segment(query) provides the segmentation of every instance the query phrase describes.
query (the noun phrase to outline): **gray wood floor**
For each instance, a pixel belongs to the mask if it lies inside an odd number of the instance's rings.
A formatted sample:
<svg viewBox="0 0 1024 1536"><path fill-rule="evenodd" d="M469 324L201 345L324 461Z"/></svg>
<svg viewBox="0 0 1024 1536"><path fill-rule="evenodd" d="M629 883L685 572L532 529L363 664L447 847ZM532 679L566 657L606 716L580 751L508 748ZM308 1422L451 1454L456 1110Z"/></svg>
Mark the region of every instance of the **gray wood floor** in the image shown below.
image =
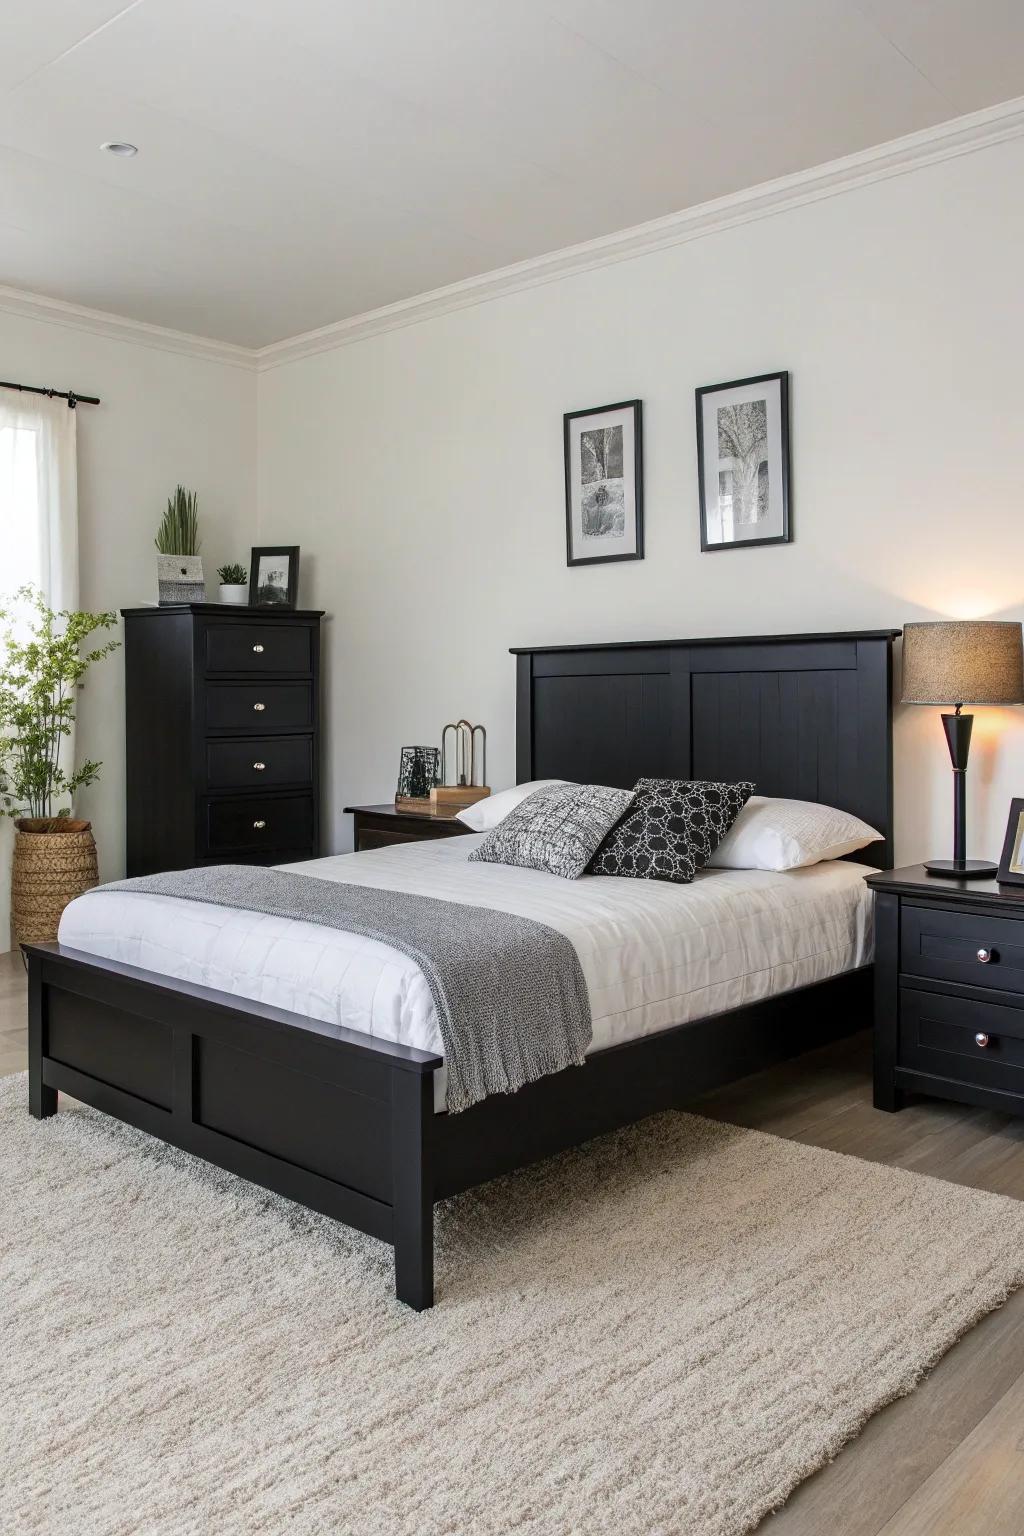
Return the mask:
<svg viewBox="0 0 1024 1536"><path fill-rule="evenodd" d="M761 1536L1021 1536L1024 1531L1024 1291L1020 1292L962 1339L914 1393L875 1416L831 1465L804 1483L777 1514L762 1523ZM696 1108L717 1118L979 1188L1024 1199L1024 1122L984 1111L924 1101L892 1117L871 1109L868 1038L865 1034L733 1086L703 1100ZM0 956L0 1076L26 1068L25 977L18 956Z"/></svg>

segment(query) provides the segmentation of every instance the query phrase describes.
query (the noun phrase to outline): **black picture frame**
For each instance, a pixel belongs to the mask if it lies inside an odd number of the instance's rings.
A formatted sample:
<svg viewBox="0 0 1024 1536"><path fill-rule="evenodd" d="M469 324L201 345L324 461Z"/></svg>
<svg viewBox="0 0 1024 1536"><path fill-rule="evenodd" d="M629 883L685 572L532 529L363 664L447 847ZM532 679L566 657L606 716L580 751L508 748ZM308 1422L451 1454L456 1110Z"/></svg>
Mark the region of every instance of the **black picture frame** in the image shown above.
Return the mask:
<svg viewBox="0 0 1024 1536"><path fill-rule="evenodd" d="M998 867L997 879L1000 884L1024 886L1024 797L1012 798L1003 847Z"/></svg>
<svg viewBox="0 0 1024 1536"><path fill-rule="evenodd" d="M563 419L563 441L565 488L566 548L566 566L582 566L644 559L643 530L643 477L642 402L638 398L608 405L565 413ZM573 507L573 484L571 443L572 423L588 417L595 417L625 411L632 413L633 458L634 462L633 489L635 514L634 518L635 532L634 547L630 552L587 555L574 554Z"/></svg>
<svg viewBox="0 0 1024 1536"><path fill-rule="evenodd" d="M695 396L701 551L706 552L741 549L792 542L790 475L790 437L789 372L784 370L697 388ZM781 510L781 532L764 537L713 541L709 537L705 482L704 401L707 396L746 388L761 384L778 384L780 404Z"/></svg>
<svg viewBox="0 0 1024 1536"><path fill-rule="evenodd" d="M260 546L251 548L249 591L249 606L253 608L271 608L277 610L296 609L297 603L300 546ZM288 577L285 598L261 599L258 581L260 561L265 558L285 559L288 563Z"/></svg>

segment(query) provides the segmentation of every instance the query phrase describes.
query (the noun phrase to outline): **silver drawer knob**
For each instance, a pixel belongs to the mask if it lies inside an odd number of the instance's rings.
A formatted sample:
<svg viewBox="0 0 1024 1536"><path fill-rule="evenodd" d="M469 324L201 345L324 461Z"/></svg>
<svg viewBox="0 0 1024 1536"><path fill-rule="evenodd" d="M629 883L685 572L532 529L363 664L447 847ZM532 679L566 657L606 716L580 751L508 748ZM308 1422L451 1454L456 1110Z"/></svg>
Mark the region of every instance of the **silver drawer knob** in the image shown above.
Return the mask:
<svg viewBox="0 0 1024 1536"><path fill-rule="evenodd" d="M265 704L261 702L257 702L253 704L254 711L259 712L263 712L265 709Z"/></svg>
<svg viewBox="0 0 1024 1536"><path fill-rule="evenodd" d="M254 771L260 772L265 770L266 764L261 761L254 761L252 765Z"/></svg>
<svg viewBox="0 0 1024 1536"><path fill-rule="evenodd" d="M990 1042L990 1036L986 1033L980 1032L975 1034L974 1039L977 1046L984 1048L988 1046Z"/></svg>
<svg viewBox="0 0 1024 1536"><path fill-rule="evenodd" d="M262 819L258 819L254 821L253 826L254 830L263 830L266 826L266 821Z"/></svg>
<svg viewBox="0 0 1024 1536"><path fill-rule="evenodd" d="M979 963L986 964L990 963L992 959L992 952L989 948L981 947L976 951L976 957Z"/></svg>
<svg viewBox="0 0 1024 1536"><path fill-rule="evenodd" d="M260 643L255 643L252 648L253 653L258 654L262 654L264 651L264 646Z"/></svg>

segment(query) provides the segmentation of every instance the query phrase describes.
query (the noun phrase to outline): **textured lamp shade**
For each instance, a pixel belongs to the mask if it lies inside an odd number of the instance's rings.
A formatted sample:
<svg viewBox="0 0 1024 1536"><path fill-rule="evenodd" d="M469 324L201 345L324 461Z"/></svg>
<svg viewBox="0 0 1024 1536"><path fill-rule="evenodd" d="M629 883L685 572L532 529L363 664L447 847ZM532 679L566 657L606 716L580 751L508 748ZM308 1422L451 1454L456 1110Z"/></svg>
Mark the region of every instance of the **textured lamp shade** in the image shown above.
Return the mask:
<svg viewBox="0 0 1024 1536"><path fill-rule="evenodd" d="M1024 653L1022 649L1022 625L1018 622L984 621L949 621L905 624L903 632L903 702L919 704L1014 704L1024 702Z"/></svg>

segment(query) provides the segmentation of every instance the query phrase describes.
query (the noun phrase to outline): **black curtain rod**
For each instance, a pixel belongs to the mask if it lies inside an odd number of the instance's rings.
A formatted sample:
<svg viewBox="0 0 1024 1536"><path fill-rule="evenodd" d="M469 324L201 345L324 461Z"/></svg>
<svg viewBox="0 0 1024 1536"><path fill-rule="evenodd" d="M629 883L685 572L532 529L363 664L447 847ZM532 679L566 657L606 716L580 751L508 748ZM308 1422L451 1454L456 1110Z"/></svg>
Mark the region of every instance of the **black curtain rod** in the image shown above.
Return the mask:
<svg viewBox="0 0 1024 1536"><path fill-rule="evenodd" d="M35 386L29 386L12 382L0 381L0 388L9 389L44 395L50 398L60 398L66 400L70 409L75 409L78 404L97 405L101 403L99 398L78 394L73 391L63 391Z"/></svg>

